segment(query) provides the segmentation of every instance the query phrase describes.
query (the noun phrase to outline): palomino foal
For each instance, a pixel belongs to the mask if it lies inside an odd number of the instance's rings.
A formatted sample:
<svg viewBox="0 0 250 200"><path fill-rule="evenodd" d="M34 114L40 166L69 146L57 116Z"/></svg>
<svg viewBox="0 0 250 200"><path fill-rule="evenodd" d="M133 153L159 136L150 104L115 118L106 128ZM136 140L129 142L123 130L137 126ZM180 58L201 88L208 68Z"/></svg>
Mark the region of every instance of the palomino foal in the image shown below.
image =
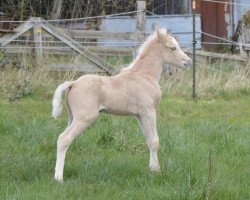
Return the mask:
<svg viewBox="0 0 250 200"><path fill-rule="evenodd" d="M109 77L93 75L86 75L81 77L75 81L63 83L56 89L53 100L53 109L52 113L55 118L61 114L62 108L61 97L63 91L67 91L66 99L68 111L68 126L59 137L57 143L57 156L54 179L62 183L65 157L68 147L75 138L92 123L96 120L101 110L111 114L120 115L132 115L137 117L141 128L144 133L150 152L149 168L153 171L159 171L160 167L157 155L157 150L159 146L159 140L156 127L156 107L161 97L161 91L158 83L162 70L163 63L167 63L183 69L188 69L191 63L191 59L181 50L176 40L168 34L165 29L157 29L146 41L140 49L137 57L128 67L123 69L118 75Z"/></svg>

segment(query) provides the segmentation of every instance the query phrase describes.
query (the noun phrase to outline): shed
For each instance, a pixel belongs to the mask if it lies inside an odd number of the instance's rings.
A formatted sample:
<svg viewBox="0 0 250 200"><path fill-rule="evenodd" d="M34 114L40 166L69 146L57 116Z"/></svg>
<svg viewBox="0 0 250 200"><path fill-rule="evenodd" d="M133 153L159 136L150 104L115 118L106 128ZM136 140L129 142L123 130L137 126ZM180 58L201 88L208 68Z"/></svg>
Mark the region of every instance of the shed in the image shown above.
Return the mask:
<svg viewBox="0 0 250 200"><path fill-rule="evenodd" d="M201 28L203 32L222 38L231 40L232 37L238 25L238 23L241 18L243 14L250 10L250 0L196 0L196 12L201 15ZM217 47L213 43L223 42L216 38L208 35L202 34L202 38L203 46L209 49L214 49Z"/></svg>

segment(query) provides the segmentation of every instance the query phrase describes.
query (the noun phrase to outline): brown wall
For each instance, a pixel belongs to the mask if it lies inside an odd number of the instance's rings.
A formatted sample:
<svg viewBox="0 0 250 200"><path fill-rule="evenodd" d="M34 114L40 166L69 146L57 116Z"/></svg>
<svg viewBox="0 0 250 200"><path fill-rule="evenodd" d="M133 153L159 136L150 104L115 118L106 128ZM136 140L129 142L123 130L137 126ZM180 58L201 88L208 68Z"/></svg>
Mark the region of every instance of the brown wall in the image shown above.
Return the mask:
<svg viewBox="0 0 250 200"><path fill-rule="evenodd" d="M228 33L227 32L227 28L226 15L230 13L230 8L229 4L218 3L212 2L207 2L200 0L196 0L196 12L201 14L201 27L203 32L220 37L227 38ZM202 42L209 42L216 43L221 42L221 41L215 38L202 34ZM204 44L203 46L208 49L215 49L218 47L215 45ZM230 2L230 0L216 0L219 1L226 2Z"/></svg>

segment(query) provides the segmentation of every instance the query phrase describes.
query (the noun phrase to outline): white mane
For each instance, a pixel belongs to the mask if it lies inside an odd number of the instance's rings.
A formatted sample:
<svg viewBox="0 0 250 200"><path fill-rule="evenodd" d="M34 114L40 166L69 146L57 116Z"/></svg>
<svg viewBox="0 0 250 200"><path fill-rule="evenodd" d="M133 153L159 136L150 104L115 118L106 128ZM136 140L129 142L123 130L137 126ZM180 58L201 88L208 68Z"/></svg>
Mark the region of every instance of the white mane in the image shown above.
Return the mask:
<svg viewBox="0 0 250 200"><path fill-rule="evenodd" d="M155 37L157 37L157 33L156 31L148 37L145 42L141 45L137 51L137 55L135 59L126 67L121 69L121 73L122 72L129 70L133 68L135 63L139 60L140 56L144 50ZM162 34L166 34L167 32L168 31L164 28L160 28L162 29L159 29L159 32Z"/></svg>

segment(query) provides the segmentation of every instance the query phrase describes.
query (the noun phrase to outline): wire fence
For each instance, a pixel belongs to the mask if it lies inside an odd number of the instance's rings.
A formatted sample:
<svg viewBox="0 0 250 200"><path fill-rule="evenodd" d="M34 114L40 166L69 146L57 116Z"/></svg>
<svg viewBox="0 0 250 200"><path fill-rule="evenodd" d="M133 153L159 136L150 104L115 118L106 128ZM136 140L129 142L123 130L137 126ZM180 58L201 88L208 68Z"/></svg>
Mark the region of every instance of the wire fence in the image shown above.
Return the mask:
<svg viewBox="0 0 250 200"><path fill-rule="evenodd" d="M96 46L104 44L108 45L110 47L119 47L123 46L125 47L129 46L132 47L136 47L141 44L142 44L142 42L134 41L118 41L120 40L112 41L102 41L96 40L98 41L77 41L77 43L84 45L90 45L88 46L94 45ZM79 22L94 19L111 18L117 16L126 16L134 14L135 14L139 11L130 11L132 12L115 13L117 14L107 15L103 15L90 17L80 18L67 19L49 20L44 20L51 23L57 23L57 26L59 23L72 22L72 23ZM201 44L218 45L222 45L245 46L249 47L250 45L250 44L244 43L244 44L227 39L210 34L203 31L197 31L197 32L205 35L219 40L221 42L201 42ZM10 46L8 47L0 47L0 49L15 49L19 48L26 49L33 49L37 48L48 49L56 49L59 47L50 46L46 46L36 47L32 46L20 47L14 47ZM240 6L246 6L250 7L250 5L237 3L217 1L213 0L203 0L201 1L213 3L228 4ZM147 10L144 10L144 12L161 19L167 20L173 23L175 22L170 18L167 18L163 16L159 15ZM217 69L203 65L203 64L198 63L196 64L200 67L205 68L216 71L221 73L230 75L230 73ZM62 44L65 42L60 41L48 40L42 40L41 42L44 44ZM38 41L32 40L28 40L16 39L12 41L15 42L21 42L25 44L35 43ZM7 20L5 21L1 21L1 23L23 23L27 21L11 21ZM181 44L191 44L194 42L192 41L190 42L178 42ZM179 24L179 26L186 28L191 28L184 24ZM63 48L67 49L70 47L66 47L62 46L59 48L63 49ZM135 16L130 16L133 17Z"/></svg>
<svg viewBox="0 0 250 200"><path fill-rule="evenodd" d="M103 15L91 17L80 18L68 19L48 20L44 20L44 21L51 22L68 22L66 21L74 22L92 19L97 19L110 17L121 16L126 16L129 14L134 14L138 12L139 11L132 11L130 12L118 13L110 15ZM250 45L250 44L246 44L240 43L214 35L201 31L197 31L197 32L208 36L219 40L221 41L225 41L225 43L219 42L202 42L200 43L204 44L219 45L217 44L225 45L234 45L238 46L240 45L249 47ZM146 10L145 11L145 12L161 19L162 19L174 22L171 18L167 18L163 16L154 14L153 12ZM223 2L217 1L207 0L203 0L201 1L216 3L222 3L227 4L225 3L232 4L236 4L242 6L248 6L244 4L234 3ZM27 21L17 21L5 20L7 21L2 20L0 23L23 23ZM58 41L43 41L41 42L48 43L54 43ZM186 28L189 26L183 24L179 24L179 26ZM180 42L183 44L192 44L192 42ZM113 43L111 42L94 42L97 43ZM26 42L28 41L15 40L13 41ZM36 42L30 40L28 42ZM117 40L116 42L112 42L115 43L119 43ZM119 42L122 43L127 43L125 42ZM87 43L89 43L90 42L85 42ZM80 42L83 43L85 43L84 42Z"/></svg>
<svg viewBox="0 0 250 200"><path fill-rule="evenodd" d="M208 36L219 40L221 41L225 41L227 43L223 43L219 42L218 43L212 42L211 43L207 42L206 43L202 42L205 44L210 44L215 45L222 44L235 45L240 46L238 45L246 46L250 46L250 44L244 44L240 43L230 40L220 37L219 37L215 35L210 34L202 31L195 31L197 32ZM167 19L163 16L157 15L152 12L148 11L145 11L150 14L166 20ZM187 25L181 24L177 24L182 27L187 28ZM168 18L167 20L170 21L174 22L174 21Z"/></svg>
<svg viewBox="0 0 250 200"><path fill-rule="evenodd" d="M44 21L51 22L72 22L83 21L93 19L98 19L110 17L120 16L124 16L124 15L126 16L132 14L134 14L138 12L137 10L133 11L127 12L112 14L110 15L103 15L95 16L80 18L63 19L44 20ZM23 23L27 21L23 21L7 20L2 20L1 23Z"/></svg>
<svg viewBox="0 0 250 200"><path fill-rule="evenodd" d="M54 22L77 22L84 21L92 19L99 19L112 17L119 16L126 16L130 14L134 14L138 12L137 9L136 11L126 12L113 14L111 15L103 15L90 17L78 18L67 19L47 20L43 20L45 21L53 23ZM206 32L200 31L195 31L198 33L204 34L204 35L220 40L218 41L223 41L226 43L218 42L201 42L201 44L220 45L226 45L245 46L249 47L250 45L250 44L243 43L239 43L225 38L216 36L217 35L210 34ZM201 0L205 2L217 3L230 4L242 6L249 6L250 8L250 5L237 3L233 3L217 1L209 0ZM167 18L163 16L159 15L147 10L145 10L145 12L160 19L162 19L174 22L171 18ZM2 20L0 23L23 23L27 21ZM182 27L186 28L189 26L182 24L177 24ZM188 43L189 42L180 42L183 44L192 44L192 42ZM48 41L44 41L42 42L46 42ZM99 43L101 42L96 42Z"/></svg>
<svg viewBox="0 0 250 200"><path fill-rule="evenodd" d="M250 5L248 4L237 3L229 2L220 1L212 0L201 0L204 2L216 3L230 5L245 6L243 7L247 6L245 7L250 7Z"/></svg>

